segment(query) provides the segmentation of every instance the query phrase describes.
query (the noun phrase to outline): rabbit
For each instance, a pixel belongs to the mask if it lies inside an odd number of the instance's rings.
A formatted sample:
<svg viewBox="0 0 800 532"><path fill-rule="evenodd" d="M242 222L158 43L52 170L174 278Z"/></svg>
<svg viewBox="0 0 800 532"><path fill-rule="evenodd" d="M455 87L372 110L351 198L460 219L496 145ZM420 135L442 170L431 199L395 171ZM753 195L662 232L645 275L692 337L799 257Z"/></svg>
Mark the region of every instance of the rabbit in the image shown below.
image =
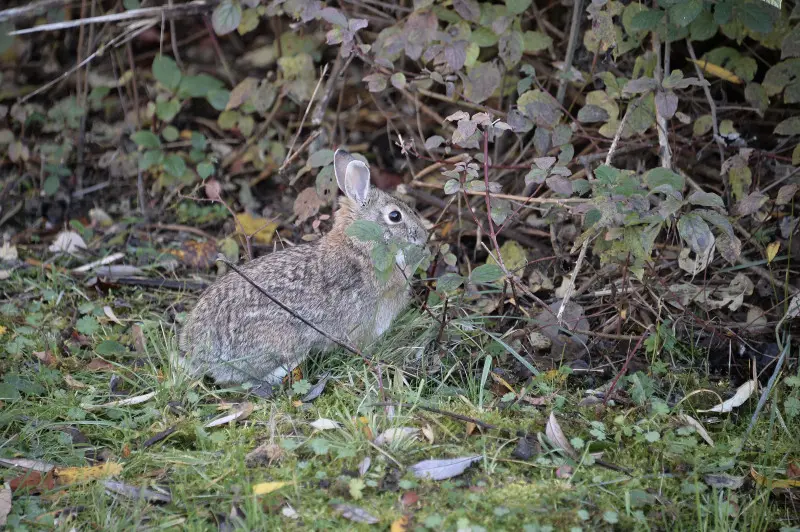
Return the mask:
<svg viewBox="0 0 800 532"><path fill-rule="evenodd" d="M424 248L429 236L422 219L405 203L370 185L370 171L365 163L339 148L334 155L334 172L338 186L345 194L335 215L332 230L315 242L285 249L254 259L239 268L273 297L316 326L339 340L365 346L381 336L411 300L410 279L414 265L406 265L400 252L387 281L378 277L370 255L374 244L345 234L347 229L355 220L368 220L381 224L384 240L395 239ZM277 305L235 272L229 272L218 279L203 293L185 321L179 340L181 362L194 376L209 375L217 385L251 384L259 395L269 396L276 385L312 351L327 351L335 347L334 343Z"/></svg>

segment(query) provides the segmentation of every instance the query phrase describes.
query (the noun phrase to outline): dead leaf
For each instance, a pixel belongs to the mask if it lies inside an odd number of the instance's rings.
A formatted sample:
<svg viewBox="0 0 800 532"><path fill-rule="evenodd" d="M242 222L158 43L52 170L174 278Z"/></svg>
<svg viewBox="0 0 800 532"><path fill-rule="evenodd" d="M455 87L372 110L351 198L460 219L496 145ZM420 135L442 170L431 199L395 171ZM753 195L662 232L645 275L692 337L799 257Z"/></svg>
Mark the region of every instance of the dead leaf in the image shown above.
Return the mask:
<svg viewBox="0 0 800 532"><path fill-rule="evenodd" d="M246 212L236 215L237 229L261 244L270 244L274 238L274 233L278 226L278 222L269 221L263 218L255 217Z"/></svg>
<svg viewBox="0 0 800 532"><path fill-rule="evenodd" d="M367 455L359 464L358 468L359 476L363 477L368 471L370 467L371 463L371 458Z"/></svg>
<svg viewBox="0 0 800 532"><path fill-rule="evenodd" d="M704 476L704 481L710 486L716 488L723 488L735 490L741 487L744 481L744 477L733 476L725 474L708 474Z"/></svg>
<svg viewBox="0 0 800 532"><path fill-rule="evenodd" d="M319 208L323 206L324 202L317 193L315 187L309 187L300 192L294 203L293 211L297 218L295 225L300 225L310 218L314 216L319 212Z"/></svg>
<svg viewBox="0 0 800 532"><path fill-rule="evenodd" d="M142 499L149 502L171 503L172 499L171 494L157 491L143 487L138 487L120 482L112 481L105 481L103 484L107 491L132 499Z"/></svg>
<svg viewBox="0 0 800 532"><path fill-rule="evenodd" d="M56 367L59 363L58 359L54 357L51 351L47 350L48 351L38 351L33 353L41 363L48 367Z"/></svg>
<svg viewBox="0 0 800 532"><path fill-rule="evenodd" d="M102 408L126 406L130 406L140 404L146 402L155 397L156 393L155 391L144 394L138 396L128 397L124 399L112 401L101 405L93 405L85 403L81 403L81 407L88 410Z"/></svg>
<svg viewBox="0 0 800 532"><path fill-rule="evenodd" d="M175 256L181 264L193 269L203 270L208 269L215 264L217 253L217 246L215 242L211 241L205 241L190 240L183 242L180 249L169 249L165 251L171 255Z"/></svg>
<svg viewBox="0 0 800 532"><path fill-rule="evenodd" d="M0 458L0 465L10 468L23 469L31 471L35 471L45 473L50 471L55 468L55 465L38 460L22 458Z"/></svg>
<svg viewBox="0 0 800 532"><path fill-rule="evenodd" d="M409 517L404 515L393 521L390 528L390 532L405 532L409 530L410 526L410 522Z"/></svg>
<svg viewBox="0 0 800 532"><path fill-rule="evenodd" d="M85 482L118 475L122 472L122 465L114 462L107 462L96 466L82 467L54 468L53 472L57 479L57 484L67 484Z"/></svg>
<svg viewBox="0 0 800 532"><path fill-rule="evenodd" d="M95 358L86 365L84 369L91 371L115 371L116 367L112 364L105 360L100 358Z"/></svg>
<svg viewBox="0 0 800 532"><path fill-rule="evenodd" d="M53 490L55 487L55 481L52 470L44 474L38 471L26 471L26 472L11 480L9 484L10 489L15 492L21 489L25 489L33 493L38 493L42 491Z"/></svg>
<svg viewBox="0 0 800 532"><path fill-rule="evenodd" d="M292 519L299 519L299 515L295 509L291 505L287 504L281 509L281 514L285 517Z"/></svg>
<svg viewBox="0 0 800 532"><path fill-rule="evenodd" d="M704 410L698 410L698 412L705 413L710 412L725 413L730 412L735 408L740 406L746 402L756 389L757 385L757 380L751 379L740 386L732 397L710 409Z"/></svg>
<svg viewBox="0 0 800 532"><path fill-rule="evenodd" d="M124 324L116 317L116 316L113 310L110 306L104 306L103 309L105 315L108 319L117 324L122 325Z"/></svg>
<svg viewBox="0 0 800 532"><path fill-rule="evenodd" d="M12 501L12 494L9 483L5 483L1 489L0 487L0 527L4 527L7 522L7 517L10 513Z"/></svg>
<svg viewBox="0 0 800 532"><path fill-rule="evenodd" d="M710 63L706 60L699 60L689 59L708 74L715 76L735 84L742 84L743 82L741 78L729 70L715 64Z"/></svg>
<svg viewBox="0 0 800 532"><path fill-rule="evenodd" d="M245 465L250 468L259 466L270 465L281 460L284 454L283 450L278 444L272 443L264 443L246 455L245 460Z"/></svg>
<svg viewBox="0 0 800 532"><path fill-rule="evenodd" d="M247 419L254 409L254 405L249 402L244 402L239 405L237 409L226 415L211 421L206 424L203 428L211 428L230 423Z"/></svg>
<svg viewBox="0 0 800 532"><path fill-rule="evenodd" d="M565 464L558 467L555 474L557 478L562 479L567 479L571 477L573 472L573 468L566 464Z"/></svg>
<svg viewBox="0 0 800 532"><path fill-rule="evenodd" d="M330 377L330 373L325 373L320 377L318 381L301 400L304 403L308 403L312 402L318 398L323 392Z"/></svg>
<svg viewBox="0 0 800 532"><path fill-rule="evenodd" d="M773 261L777 254L780 248L780 241L774 241L767 245L766 249L767 259L767 263L769 264Z"/></svg>
<svg viewBox="0 0 800 532"><path fill-rule="evenodd" d="M698 433L709 445L709 446L714 447L714 443L712 439L701 423L692 417L682 412L679 417L688 425L693 427Z"/></svg>
<svg viewBox="0 0 800 532"><path fill-rule="evenodd" d="M333 420L328 419L324 418L320 418L310 423L310 424L314 429L319 430L329 430L339 428L339 423Z"/></svg>
<svg viewBox="0 0 800 532"><path fill-rule="evenodd" d="M435 438L434 433L432 427L428 424L426 424L421 430L428 443L432 445L434 444Z"/></svg>
<svg viewBox="0 0 800 532"><path fill-rule="evenodd" d="M141 326L138 324L134 324L131 328L131 334L133 338L134 348L136 352L140 354L145 352L145 341L143 332Z"/></svg>
<svg viewBox="0 0 800 532"><path fill-rule="evenodd" d="M379 522L379 519L375 517L362 508L352 505L346 504L334 504L333 507L341 516L353 522L369 524L375 524Z"/></svg>
<svg viewBox="0 0 800 532"><path fill-rule="evenodd" d="M89 387L89 386L77 380L69 374L65 374L64 379L65 383L72 389L85 389Z"/></svg>
<svg viewBox="0 0 800 532"><path fill-rule="evenodd" d="M7 262L12 262L18 260L18 252L16 247L5 241L0 249L0 261Z"/></svg>
<svg viewBox="0 0 800 532"><path fill-rule="evenodd" d="M419 497L417 493L413 491L408 491L402 495L400 500L401 504L405 507L409 507L415 505L419 502Z"/></svg>
<svg viewBox="0 0 800 532"><path fill-rule="evenodd" d="M553 412L551 412L547 423L545 432L548 439L556 448L561 450L574 459L577 459L577 453L565 436Z"/></svg>
<svg viewBox="0 0 800 532"><path fill-rule="evenodd" d="M464 457L449 459L434 459L421 461L407 468L418 478L434 480L442 480L454 477L460 475L472 464L482 459L481 455Z"/></svg>
<svg viewBox="0 0 800 532"><path fill-rule="evenodd" d="M750 474L758 485L767 487L769 489L783 489L800 487L800 480L784 479L770 479L759 473L751 466Z"/></svg>
<svg viewBox="0 0 800 532"><path fill-rule="evenodd" d="M375 438L374 443L379 446L383 446L395 442L399 442L413 438L419 434L420 430L412 427L398 427L396 428L391 428L384 431Z"/></svg>
<svg viewBox="0 0 800 532"><path fill-rule="evenodd" d="M271 482L267 482L255 484L251 487L254 495L265 495L277 490L288 485L295 484L292 482L288 482L275 481Z"/></svg>
<svg viewBox="0 0 800 532"><path fill-rule="evenodd" d="M82 249L86 249L86 244L82 237L75 231L62 231L57 236L53 244L49 247L49 251L56 253L74 253Z"/></svg>

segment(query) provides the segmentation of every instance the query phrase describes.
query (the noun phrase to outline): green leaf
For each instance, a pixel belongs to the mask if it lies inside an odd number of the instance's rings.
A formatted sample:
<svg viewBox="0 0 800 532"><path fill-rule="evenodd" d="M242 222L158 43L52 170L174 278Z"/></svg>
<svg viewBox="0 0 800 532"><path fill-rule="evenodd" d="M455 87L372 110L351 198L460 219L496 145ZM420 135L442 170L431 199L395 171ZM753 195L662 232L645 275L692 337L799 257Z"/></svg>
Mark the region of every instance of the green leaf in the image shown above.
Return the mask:
<svg viewBox="0 0 800 532"><path fill-rule="evenodd" d="M163 161L164 155L163 151L159 150L149 150L144 152L141 156L139 160L139 168L142 170L148 170L154 166L159 165Z"/></svg>
<svg viewBox="0 0 800 532"><path fill-rule="evenodd" d="M181 80L181 73L179 68L174 60L168 56L159 55L154 60L152 66L152 73L156 80L169 89L174 91L178 86Z"/></svg>
<svg viewBox="0 0 800 532"><path fill-rule="evenodd" d="M202 162L197 165L197 172L199 177L204 180L211 176L214 172L214 165L210 163L206 162Z"/></svg>
<svg viewBox="0 0 800 532"><path fill-rule="evenodd" d="M99 330L99 325L97 320L93 316L87 315L79 319L76 324L76 328L79 333L87 336L91 336Z"/></svg>
<svg viewBox="0 0 800 532"><path fill-rule="evenodd" d="M688 0L669 7L669 21L680 27L687 27L702 11L703 5L701 0Z"/></svg>
<svg viewBox="0 0 800 532"><path fill-rule="evenodd" d="M506 7L509 15L515 15L520 14L524 12L529 8L532 3L532 0L505 0Z"/></svg>
<svg viewBox="0 0 800 532"><path fill-rule="evenodd" d="M181 80L178 92L179 96L188 97L207 97L211 91L224 89L224 83L213 77L206 74L202 74L194 76L186 76ZM227 99L225 103L227 104Z"/></svg>
<svg viewBox="0 0 800 532"><path fill-rule="evenodd" d="M747 29L751 31L765 34L771 32L773 27L773 13L780 13L761 2L749 2L736 5L737 19L741 21Z"/></svg>
<svg viewBox="0 0 800 532"><path fill-rule="evenodd" d="M470 277L473 283L480 284L486 284L491 283L503 277L504 273L500 266L495 264L484 264L474 269Z"/></svg>
<svg viewBox="0 0 800 532"><path fill-rule="evenodd" d="M800 116L793 116L783 121L776 126L774 133L778 135L784 135L788 136L800 134Z"/></svg>
<svg viewBox="0 0 800 532"><path fill-rule="evenodd" d="M161 101L156 103L156 116L161 120L165 122L171 122L180 110L180 104L175 98L167 101Z"/></svg>
<svg viewBox="0 0 800 532"><path fill-rule="evenodd" d="M442 292L451 292L457 289L463 283L464 279L461 275L454 273L445 273L436 280L436 285L437 291Z"/></svg>
<svg viewBox="0 0 800 532"><path fill-rule="evenodd" d="M699 216L693 213L688 213L680 217L677 225L678 231L682 239L688 244L692 251L698 254L704 253L711 245L713 241L713 236L707 223Z"/></svg>
<svg viewBox="0 0 800 532"><path fill-rule="evenodd" d="M383 242L383 229L381 225L375 222L366 220L355 220L344 232L349 236L365 242Z"/></svg>
<svg viewBox="0 0 800 532"><path fill-rule="evenodd" d="M718 26L714 21L712 14L708 11L704 10L692 22L689 27L691 40L696 41L704 41L713 37L717 32Z"/></svg>
<svg viewBox="0 0 800 532"><path fill-rule="evenodd" d="M314 168L320 167L328 165L332 163L334 154L333 150L327 149L321 149L311 154L311 155L308 159L308 165Z"/></svg>
<svg viewBox="0 0 800 532"><path fill-rule="evenodd" d="M485 27L481 27L472 32L470 37L471 41L482 48L494 46L498 42L499 38L491 29Z"/></svg>
<svg viewBox="0 0 800 532"><path fill-rule="evenodd" d="M700 191L696 191L689 196L688 200L691 204L696 205L715 208L724 208L724 203L721 197L714 193Z"/></svg>
<svg viewBox="0 0 800 532"><path fill-rule="evenodd" d="M152 132L148 130L140 130L133 134L131 138L139 147L156 149L161 147L161 142L157 135Z"/></svg>
<svg viewBox="0 0 800 532"><path fill-rule="evenodd" d="M122 353L126 351L125 347L120 343L116 341L110 340L106 340L99 343L95 349L98 354L106 356L111 355Z"/></svg>
<svg viewBox="0 0 800 532"><path fill-rule="evenodd" d="M660 23L664 16L664 11L656 9L646 9L633 16L630 23L630 30L635 31L648 31L653 29Z"/></svg>
<svg viewBox="0 0 800 532"><path fill-rule="evenodd" d="M179 132L177 128L171 125L164 128L162 132L162 137L168 142L172 142L176 141L179 137Z"/></svg>
<svg viewBox="0 0 800 532"><path fill-rule="evenodd" d="M175 154L169 154L165 159L163 165L165 170L171 175L175 177L182 177L186 170L186 164L184 160L179 156Z"/></svg>
<svg viewBox="0 0 800 532"><path fill-rule="evenodd" d="M208 91L206 98L209 103L215 110L220 111L224 111L227 107L231 94L229 90L223 89L213 89Z"/></svg>
<svg viewBox="0 0 800 532"><path fill-rule="evenodd" d="M644 176L644 181L648 188L651 190L663 185L667 185L672 188L675 192L680 192L683 190L685 182L682 176L666 168L658 167L647 171Z"/></svg>
<svg viewBox="0 0 800 532"><path fill-rule="evenodd" d="M524 51L531 54L550 48L553 44L553 40L550 36L538 31L526 31L523 35Z"/></svg>
<svg viewBox="0 0 800 532"><path fill-rule="evenodd" d="M44 183L43 188L44 192L49 196L54 195L58 190L60 186L60 178L56 175L49 175L46 179Z"/></svg>
<svg viewBox="0 0 800 532"><path fill-rule="evenodd" d="M373 247L371 254L372 263L377 270L381 272L385 272L393 267L394 261L394 257L388 245L381 243L376 243Z"/></svg>
<svg viewBox="0 0 800 532"><path fill-rule="evenodd" d="M223 0L214 10L212 14L212 25L214 30L217 35L224 35L232 32L238 28L242 18L242 10L238 1L232 0Z"/></svg>

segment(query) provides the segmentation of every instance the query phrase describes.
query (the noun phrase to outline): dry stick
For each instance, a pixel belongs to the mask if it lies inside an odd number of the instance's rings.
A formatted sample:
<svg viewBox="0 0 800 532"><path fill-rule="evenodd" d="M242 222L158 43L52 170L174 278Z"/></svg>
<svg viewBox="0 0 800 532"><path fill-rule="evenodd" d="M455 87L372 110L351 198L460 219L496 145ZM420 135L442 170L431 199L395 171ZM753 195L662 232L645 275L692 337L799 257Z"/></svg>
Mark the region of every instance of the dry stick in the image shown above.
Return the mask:
<svg viewBox="0 0 800 532"><path fill-rule="evenodd" d="M698 78L701 80L704 93L708 102L712 119L712 128L714 141L716 142L720 158L720 171L722 174L722 168L725 158L724 151L725 145L724 141L720 135L719 130L717 116L717 108L710 91L708 82L706 81L702 70L697 62L696 54L691 43L690 39L686 39L687 48L692 59Z"/></svg>
<svg viewBox="0 0 800 532"><path fill-rule="evenodd" d="M488 130L484 129L483 135L484 139L483 153L484 159L483 163L485 191L485 201L487 212L487 217L489 228L489 232L490 238L497 254L496 260L508 278L512 277L505 265L500 251L500 247L497 240L497 235L491 213L491 205L489 175L488 137Z"/></svg>
<svg viewBox="0 0 800 532"><path fill-rule="evenodd" d="M576 49L580 26L580 22L583 0L575 0L573 7L572 17L568 45L564 61L563 74L564 76L568 75L572 65ZM567 85L567 80L563 78L560 81L556 98L560 105L563 105L566 93Z"/></svg>
<svg viewBox="0 0 800 532"><path fill-rule="evenodd" d="M582 246L563 299L556 316L559 323L563 323L563 315L566 307L575 290L576 281L590 243L593 238L587 237ZM606 157L605 164L610 165L621 136L623 130L631 113L631 110L638 105L642 98L641 97L635 101L629 104L612 141L611 146ZM592 178L588 174L587 177Z"/></svg>
<svg viewBox="0 0 800 532"><path fill-rule="evenodd" d="M618 381L627 371L629 363L633 356L638 350L644 340L648 335L650 328L649 326L648 329L640 336L638 341L634 347L630 350L620 371L613 380L609 389L605 396L603 403L605 407L608 400L612 395Z"/></svg>
<svg viewBox="0 0 800 532"><path fill-rule="evenodd" d="M335 61L321 98L318 103L311 118L311 122L312 126L318 126L322 124L327 108L343 66L344 62L340 49Z"/></svg>
<svg viewBox="0 0 800 532"><path fill-rule="evenodd" d="M197 0L186 4L181 4L170 8L166 6L136 9L122 12L69 21L46 24L9 32L9 35L19 35L45 31L53 31L67 29L89 24L108 22L115 22L140 18L165 16L171 19L176 17L207 12L219 2L215 0L208 1ZM158 19L153 20L157 23Z"/></svg>
<svg viewBox="0 0 800 532"><path fill-rule="evenodd" d="M321 329L300 315L270 294L221 254L218 254L216 261L222 262L243 278L250 284L270 300L282 309L314 330L329 340L335 343L349 352L358 356L364 358L361 352L347 343L336 338L332 335Z"/></svg>
<svg viewBox="0 0 800 532"><path fill-rule="evenodd" d="M667 134L667 119L660 113L658 105L655 105L655 110L657 131L660 149L660 156L661 166L668 169L672 169L672 157ZM657 32L652 32L652 39L653 47L656 53L656 64L654 72L654 76L657 86L657 91L662 93L664 89L661 87L662 79L662 58L661 47Z"/></svg>
<svg viewBox="0 0 800 532"><path fill-rule="evenodd" d="M329 65L327 62L326 64L312 94L311 98L307 106L300 124L287 153L287 157L286 159L279 169L279 173L284 171L287 166L289 161L293 160L292 153L295 144L302 130L311 107L321 84L327 72Z"/></svg>
<svg viewBox="0 0 800 532"><path fill-rule="evenodd" d="M0 11L0 22L10 21L22 18L36 16L46 9L50 9L54 7L67 5L72 3L76 0L41 0L38 2L34 2L25 6L16 7Z"/></svg>

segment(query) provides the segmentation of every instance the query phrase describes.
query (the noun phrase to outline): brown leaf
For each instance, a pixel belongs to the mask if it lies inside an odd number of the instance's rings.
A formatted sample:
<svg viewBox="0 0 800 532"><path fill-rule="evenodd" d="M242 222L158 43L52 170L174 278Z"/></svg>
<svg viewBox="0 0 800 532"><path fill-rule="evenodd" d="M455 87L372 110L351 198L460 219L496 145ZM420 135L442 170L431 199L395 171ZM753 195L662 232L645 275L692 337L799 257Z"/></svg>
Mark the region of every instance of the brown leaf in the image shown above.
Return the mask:
<svg viewBox="0 0 800 532"><path fill-rule="evenodd" d="M257 89L259 84L259 79L252 77L247 77L234 87L230 94L226 110L230 110L235 109L247 101L250 97Z"/></svg>
<svg viewBox="0 0 800 532"><path fill-rule="evenodd" d="M251 468L261 466L267 466L272 464L281 460L284 455L282 448L278 444L272 443L264 443L246 455L245 460L245 465Z"/></svg>
<svg viewBox="0 0 800 532"><path fill-rule="evenodd" d="M10 487L7 482L4 486L0 487L0 527L4 527L7 521L7 517L10 513L12 501L12 493Z"/></svg>
<svg viewBox="0 0 800 532"><path fill-rule="evenodd" d="M58 366L59 362L57 358L55 358L50 350L44 351L34 352L34 354L45 366L50 367L54 367Z"/></svg>
<svg viewBox="0 0 800 532"><path fill-rule="evenodd" d="M338 513L347 519L357 523L374 524L378 523L379 519L375 517L362 508L352 505L346 504L336 504L332 506Z"/></svg>
<svg viewBox="0 0 800 532"><path fill-rule="evenodd" d="M105 371L115 371L116 367L112 364L107 361L100 358L95 358L86 365L84 369L91 371L98 371L96 372Z"/></svg>
<svg viewBox="0 0 800 532"><path fill-rule="evenodd" d="M553 412L551 412L547 423L545 432L548 439L556 448L563 451L564 453L573 458L577 458L577 454L572 446L564 434Z"/></svg>
<svg viewBox="0 0 800 532"><path fill-rule="evenodd" d="M88 385L76 380L75 378L68 374L64 375L64 380L68 387L72 389L84 389L89 387Z"/></svg>
<svg viewBox="0 0 800 532"><path fill-rule="evenodd" d="M131 329L131 334L133 337L134 348L136 352L140 354L145 352L145 341L142 329L139 324L134 324Z"/></svg>
<svg viewBox="0 0 800 532"><path fill-rule="evenodd" d="M202 270L207 269L214 265L217 254L217 247L215 242L211 241L206 241L188 240L183 243L180 249L171 249L166 251L177 258L182 264L191 268Z"/></svg>
<svg viewBox="0 0 800 532"><path fill-rule="evenodd" d="M31 493L39 493L43 491L55 489L55 479L52 470L43 475L38 471L28 471L13 479L9 483L11 490L15 492L21 489L27 490Z"/></svg>
<svg viewBox="0 0 800 532"><path fill-rule="evenodd" d="M204 190L207 197L212 200L221 200L221 195L222 189L220 183L215 179L209 179L205 184Z"/></svg>
<svg viewBox="0 0 800 532"><path fill-rule="evenodd" d="M401 504L406 507L416 505L419 501L419 497L416 492L412 491L404 492L401 498Z"/></svg>
<svg viewBox="0 0 800 532"><path fill-rule="evenodd" d="M293 212L297 216L296 225L300 225L308 219L314 216L318 213L320 208L324 205L324 201L318 196L315 187L308 187L301 192L297 197L294 203Z"/></svg>

